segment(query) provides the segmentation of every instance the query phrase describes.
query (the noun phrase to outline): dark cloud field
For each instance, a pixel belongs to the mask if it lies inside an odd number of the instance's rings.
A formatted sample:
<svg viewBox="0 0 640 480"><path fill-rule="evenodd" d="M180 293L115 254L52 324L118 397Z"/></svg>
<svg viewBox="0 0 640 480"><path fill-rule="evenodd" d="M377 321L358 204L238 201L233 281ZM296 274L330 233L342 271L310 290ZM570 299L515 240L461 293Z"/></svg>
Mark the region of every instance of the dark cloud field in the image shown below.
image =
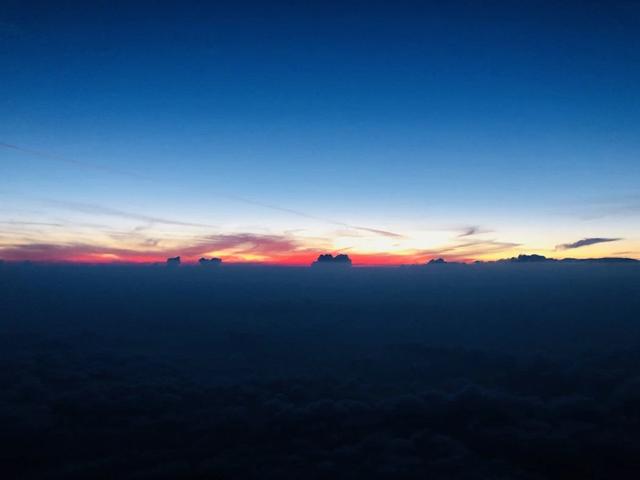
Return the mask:
<svg viewBox="0 0 640 480"><path fill-rule="evenodd" d="M0 455L4 479L457 479L634 479L640 476L640 266L633 264L567 263L547 262L393 268L286 268L219 265L219 269L195 266L167 267L0 265Z"/></svg>

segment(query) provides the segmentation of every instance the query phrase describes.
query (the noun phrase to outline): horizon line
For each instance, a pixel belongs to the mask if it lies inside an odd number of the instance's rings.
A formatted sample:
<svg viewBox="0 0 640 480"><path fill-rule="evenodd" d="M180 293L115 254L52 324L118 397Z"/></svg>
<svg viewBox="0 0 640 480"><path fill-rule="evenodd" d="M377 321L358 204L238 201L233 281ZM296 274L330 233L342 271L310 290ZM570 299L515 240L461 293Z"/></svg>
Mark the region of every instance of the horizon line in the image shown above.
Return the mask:
<svg viewBox="0 0 640 480"><path fill-rule="evenodd" d="M72 265L95 266L167 266L167 259L152 261L129 261L125 260L119 261L60 260L8 259L0 259L0 264ZM478 264L486 264L501 263L521 257L534 256L538 254L519 254L521 255L491 260L472 259L458 260L448 260L444 257L434 256L421 262L405 263L376 263L372 262L360 263L353 262L349 266L353 268L368 268L372 267L385 268L420 266L427 266L431 260L444 259L444 265L461 265L470 266ZM297 263L270 261L225 261L223 258L221 263L214 268L229 266L250 266L303 268L312 267L316 260L302 263ZM573 257L550 257L538 255L549 261L569 261L573 260L577 262L594 261L600 261L610 259L630 260L640 262L640 258L628 256L614 256L579 258ZM180 261L179 267L201 267L197 260ZM519 262L522 263L544 263L544 260L537 262Z"/></svg>

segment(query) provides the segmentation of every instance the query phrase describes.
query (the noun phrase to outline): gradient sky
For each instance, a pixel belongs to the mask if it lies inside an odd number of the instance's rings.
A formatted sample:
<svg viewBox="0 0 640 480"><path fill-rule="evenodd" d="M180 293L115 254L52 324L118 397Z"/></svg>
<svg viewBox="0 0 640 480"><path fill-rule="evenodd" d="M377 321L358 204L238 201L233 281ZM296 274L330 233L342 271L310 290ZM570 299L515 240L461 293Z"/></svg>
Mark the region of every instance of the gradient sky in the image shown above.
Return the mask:
<svg viewBox="0 0 640 480"><path fill-rule="evenodd" d="M307 264L320 252L345 252L360 264L419 263L435 256L462 260L503 258L525 252L557 257L640 256L640 2L207 2L45 2L4 0L0 16L0 258L67 261L156 261L178 253L189 260L215 254L228 260Z"/></svg>

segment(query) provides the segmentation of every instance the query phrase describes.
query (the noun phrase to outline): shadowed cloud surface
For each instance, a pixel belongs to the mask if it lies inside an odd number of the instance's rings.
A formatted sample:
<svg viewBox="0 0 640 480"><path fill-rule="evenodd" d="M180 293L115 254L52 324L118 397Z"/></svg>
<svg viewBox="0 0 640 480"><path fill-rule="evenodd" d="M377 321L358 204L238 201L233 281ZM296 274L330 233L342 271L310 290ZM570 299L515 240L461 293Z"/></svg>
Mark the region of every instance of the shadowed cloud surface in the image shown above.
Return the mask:
<svg viewBox="0 0 640 480"><path fill-rule="evenodd" d="M218 268L147 266L66 266L5 264L0 264L0 290L3 294L0 411L3 470L7 478L36 479L278 478L495 479L637 478L640 449L640 324L640 269L637 264L542 262L505 262L462 266L338 269L231 266L222 264Z"/></svg>

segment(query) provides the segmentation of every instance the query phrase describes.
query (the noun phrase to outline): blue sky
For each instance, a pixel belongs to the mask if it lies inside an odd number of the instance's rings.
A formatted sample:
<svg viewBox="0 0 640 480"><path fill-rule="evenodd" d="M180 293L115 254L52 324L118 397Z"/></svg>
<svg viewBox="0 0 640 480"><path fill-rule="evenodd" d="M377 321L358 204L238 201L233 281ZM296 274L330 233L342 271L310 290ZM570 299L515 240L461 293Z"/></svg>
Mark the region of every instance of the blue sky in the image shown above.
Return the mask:
<svg viewBox="0 0 640 480"><path fill-rule="evenodd" d="M202 250L240 260L278 261L288 256L257 253L261 237L287 238L301 257L323 249L398 256L416 262L461 244L459 234L477 225L476 246L459 257L488 259L529 250L554 255L555 245L572 243L583 238L621 238L576 249L571 256L612 255L640 256L640 160L640 6L635 2L420 2L270 2L221 5L199 2L9 2L0 14L0 141L23 149L0 148L0 257L30 256L29 244L48 245L53 259L60 246L101 253L115 260L141 250L159 255L208 244L203 238L255 235L259 238L228 250ZM142 222L143 216L204 225L181 231L178 240L157 221ZM396 232L400 237L377 235L353 226ZM104 214L107 208L134 215ZM46 227L26 223L62 224Z"/></svg>

